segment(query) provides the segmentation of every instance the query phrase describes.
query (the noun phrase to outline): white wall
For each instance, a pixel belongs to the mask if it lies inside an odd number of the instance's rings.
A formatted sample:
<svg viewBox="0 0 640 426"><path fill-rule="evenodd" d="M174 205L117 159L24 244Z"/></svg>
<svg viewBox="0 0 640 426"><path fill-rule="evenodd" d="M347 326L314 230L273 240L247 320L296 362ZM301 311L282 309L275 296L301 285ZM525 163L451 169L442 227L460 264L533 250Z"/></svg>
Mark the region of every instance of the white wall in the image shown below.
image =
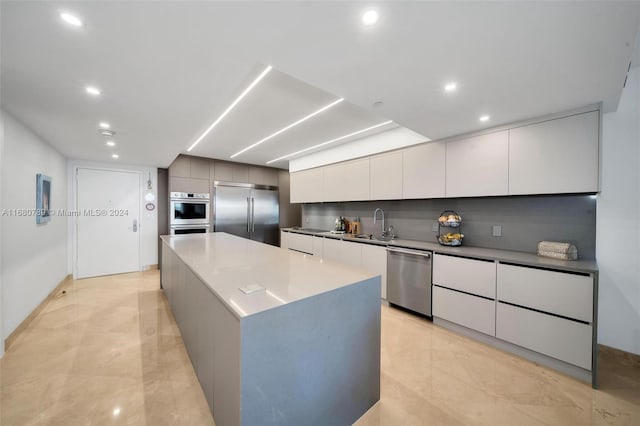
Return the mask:
<svg viewBox="0 0 640 426"><path fill-rule="evenodd" d="M370 136L364 137L360 139L302 157L290 161L289 166L289 171L293 172L321 166L360 157L371 155L412 145L429 141L429 139L406 128L400 127Z"/></svg>
<svg viewBox="0 0 640 426"><path fill-rule="evenodd" d="M76 176L75 169L78 167L85 167L102 169L136 171L140 173L140 192L141 196L140 203L140 210L141 214L140 223L140 244L141 266L144 269L149 266L158 264L158 233L157 210L157 168L141 166L119 164L118 162L104 163L79 160L68 160L68 190L70 194L68 208L71 210L76 210L76 201L75 197L76 193ZM73 224L74 218L69 217L68 250L68 269L69 273L74 273L75 251L74 253L75 232L75 226ZM152 211L147 211L144 206L147 202L144 198L147 193L150 192L147 188L147 181L150 175L152 183L152 192L155 198L156 209Z"/></svg>
<svg viewBox="0 0 640 426"><path fill-rule="evenodd" d="M598 196L597 210L596 255L600 271L599 314L598 341L602 344L640 355L640 151L640 63L635 63L629 74L626 87L623 91L617 111L603 115L601 166L601 192Z"/></svg>
<svg viewBox="0 0 640 426"><path fill-rule="evenodd" d="M2 307L3 323L2 336L4 340L35 309L67 274L67 218L53 217L49 223L36 225L35 216L2 216L2 227L1 251L2 259ZM1 112L4 119L4 150L2 158L2 209L35 209L36 197L36 173L42 173L52 178L51 209L64 209L67 204L67 170L65 157L7 113Z"/></svg>

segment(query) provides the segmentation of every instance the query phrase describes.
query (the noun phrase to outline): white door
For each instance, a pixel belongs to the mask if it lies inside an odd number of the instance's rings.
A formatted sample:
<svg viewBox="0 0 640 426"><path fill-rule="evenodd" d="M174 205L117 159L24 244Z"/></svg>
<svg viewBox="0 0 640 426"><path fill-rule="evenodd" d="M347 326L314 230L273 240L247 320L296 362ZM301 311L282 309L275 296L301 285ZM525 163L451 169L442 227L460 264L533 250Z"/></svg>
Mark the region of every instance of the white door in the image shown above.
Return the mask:
<svg viewBox="0 0 640 426"><path fill-rule="evenodd" d="M139 206L140 200L140 177L138 173L132 172L77 168L77 243L76 247L77 261L77 278L82 278L136 271L140 270L140 228Z"/></svg>

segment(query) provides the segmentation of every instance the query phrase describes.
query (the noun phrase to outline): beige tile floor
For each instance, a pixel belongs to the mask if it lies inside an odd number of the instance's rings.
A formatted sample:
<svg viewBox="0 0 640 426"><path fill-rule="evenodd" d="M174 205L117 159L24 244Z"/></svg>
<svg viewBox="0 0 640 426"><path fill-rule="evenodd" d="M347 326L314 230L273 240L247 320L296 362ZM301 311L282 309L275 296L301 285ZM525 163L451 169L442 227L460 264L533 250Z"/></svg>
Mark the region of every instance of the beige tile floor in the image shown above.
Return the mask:
<svg viewBox="0 0 640 426"><path fill-rule="evenodd" d="M180 335L158 283L158 271L72 281L65 286L68 294L52 299L0 361L0 422L1 426L26 425L189 425L212 425L213 421L181 340ZM640 366L623 366L602 360L601 389L594 392L588 385L432 325L429 321L383 306L382 311L382 355L381 400L358 421L357 425L448 425L471 424L512 425L546 424L561 425L619 424L640 425Z"/></svg>

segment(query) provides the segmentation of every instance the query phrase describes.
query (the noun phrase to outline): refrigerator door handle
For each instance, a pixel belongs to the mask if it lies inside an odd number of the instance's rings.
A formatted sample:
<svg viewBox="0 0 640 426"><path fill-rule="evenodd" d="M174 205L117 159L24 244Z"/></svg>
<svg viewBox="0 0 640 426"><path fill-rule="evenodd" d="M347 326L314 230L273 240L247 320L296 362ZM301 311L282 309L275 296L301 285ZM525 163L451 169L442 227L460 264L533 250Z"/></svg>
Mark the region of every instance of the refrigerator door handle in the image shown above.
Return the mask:
<svg viewBox="0 0 640 426"><path fill-rule="evenodd" d="M251 217L250 212L250 199L251 198L247 197L247 232L250 232Z"/></svg>
<svg viewBox="0 0 640 426"><path fill-rule="evenodd" d="M255 232L255 222L254 218L255 210L255 201L253 197L251 199L251 232Z"/></svg>

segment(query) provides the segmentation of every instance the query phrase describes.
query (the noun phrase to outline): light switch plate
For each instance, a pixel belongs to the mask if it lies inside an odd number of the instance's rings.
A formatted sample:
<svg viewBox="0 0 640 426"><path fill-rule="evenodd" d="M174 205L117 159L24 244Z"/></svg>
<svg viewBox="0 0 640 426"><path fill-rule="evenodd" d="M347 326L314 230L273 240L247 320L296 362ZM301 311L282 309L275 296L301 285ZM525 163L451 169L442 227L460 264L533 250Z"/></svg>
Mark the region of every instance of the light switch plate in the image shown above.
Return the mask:
<svg viewBox="0 0 640 426"><path fill-rule="evenodd" d="M437 222L434 222L432 225L432 231L437 233L439 230L439 226Z"/></svg>
<svg viewBox="0 0 640 426"><path fill-rule="evenodd" d="M492 232L494 237L501 237L502 233L502 229L501 225L494 225L493 228Z"/></svg>

